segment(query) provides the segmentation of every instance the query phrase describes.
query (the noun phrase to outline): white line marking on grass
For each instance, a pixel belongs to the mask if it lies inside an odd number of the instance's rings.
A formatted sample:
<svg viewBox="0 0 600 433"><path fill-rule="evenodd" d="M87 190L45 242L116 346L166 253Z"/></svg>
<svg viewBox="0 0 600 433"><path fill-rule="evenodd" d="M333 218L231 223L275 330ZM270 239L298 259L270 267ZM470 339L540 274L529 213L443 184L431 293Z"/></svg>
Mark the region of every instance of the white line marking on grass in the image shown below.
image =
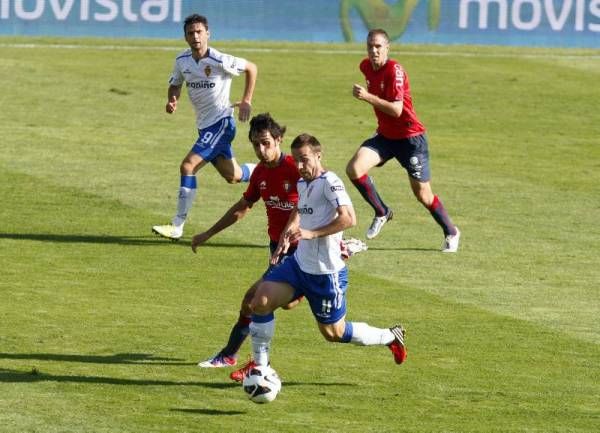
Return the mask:
<svg viewBox="0 0 600 433"><path fill-rule="evenodd" d="M431 51L425 46L423 51L402 51L392 50L392 56L445 57L511 58L568 59L583 59L600 60L600 54L540 53L496 53L487 51L498 47L489 47L481 46L481 51L477 52L447 51ZM146 51L171 51L178 52L186 48L182 45L177 47L161 46L112 45L59 44L10 43L0 43L0 48L11 48L34 49L43 48L66 49L105 50ZM330 55L365 55L365 50L341 49L293 48L262 48L239 47L230 49L241 52L282 53L298 53Z"/></svg>

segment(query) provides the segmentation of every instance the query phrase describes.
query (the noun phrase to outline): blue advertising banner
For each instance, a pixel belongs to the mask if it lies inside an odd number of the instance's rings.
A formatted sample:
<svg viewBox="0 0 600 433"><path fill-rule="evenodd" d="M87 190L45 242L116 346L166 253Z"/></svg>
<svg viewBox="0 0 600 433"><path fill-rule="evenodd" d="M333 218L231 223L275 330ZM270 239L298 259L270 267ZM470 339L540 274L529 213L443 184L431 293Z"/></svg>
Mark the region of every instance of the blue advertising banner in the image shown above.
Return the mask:
<svg viewBox="0 0 600 433"><path fill-rule="evenodd" d="M386 28L392 39L410 43L515 45L600 48L600 0L0 0L0 35L96 36L103 37L179 38L183 36L181 25L186 16L197 12L208 17L213 40L262 40L336 42L363 41L369 28Z"/></svg>

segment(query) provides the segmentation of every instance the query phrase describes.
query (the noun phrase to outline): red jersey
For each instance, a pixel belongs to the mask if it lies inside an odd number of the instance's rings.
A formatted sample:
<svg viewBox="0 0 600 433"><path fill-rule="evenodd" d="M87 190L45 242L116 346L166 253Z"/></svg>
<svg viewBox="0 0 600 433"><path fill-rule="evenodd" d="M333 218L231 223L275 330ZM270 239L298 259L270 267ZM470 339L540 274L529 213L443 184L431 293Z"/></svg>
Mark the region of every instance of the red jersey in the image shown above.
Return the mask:
<svg viewBox="0 0 600 433"><path fill-rule="evenodd" d="M395 61L390 59L379 70L375 71L368 58L362 61L359 68L366 78L367 88L368 92L390 102L403 101L403 110L400 117L393 117L374 108L378 123L377 133L389 139L401 139L410 137L425 133L425 127L418 119L414 110L413 106L408 77L402 66Z"/></svg>
<svg viewBox="0 0 600 433"><path fill-rule="evenodd" d="M271 241L278 242L280 235L289 219L291 212L295 207L298 202L297 183L300 177L296 164L292 156L282 154L279 163L276 167L268 167L262 162L258 164L253 171L246 191L244 192L243 196L248 202L256 203L261 197L265 203L267 215L268 233Z"/></svg>

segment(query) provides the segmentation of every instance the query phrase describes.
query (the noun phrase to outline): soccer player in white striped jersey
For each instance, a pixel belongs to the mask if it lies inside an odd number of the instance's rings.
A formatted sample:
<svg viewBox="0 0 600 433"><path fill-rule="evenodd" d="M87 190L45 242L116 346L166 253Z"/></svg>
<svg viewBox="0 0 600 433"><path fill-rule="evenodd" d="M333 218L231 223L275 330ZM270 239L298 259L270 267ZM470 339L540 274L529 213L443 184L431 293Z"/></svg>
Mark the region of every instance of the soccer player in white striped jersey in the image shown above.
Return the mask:
<svg viewBox="0 0 600 433"><path fill-rule="evenodd" d="M238 119L243 122L249 120L251 112L251 104L257 76L257 68L255 64L245 59L228 55L208 46L210 33L206 17L195 14L187 17L184 23L185 39L190 48L178 55L169 82L166 112L171 114L176 111L183 84L185 83L189 98L195 110L198 133L197 140L180 165L181 180L178 195L177 211L170 224L153 226L152 232L173 240L181 238L185 221L195 199L197 188L196 172L210 162L228 183L248 182L255 164L244 164L240 167L234 157L232 145L236 130L234 116L234 106L239 107ZM245 73L245 87L241 101L233 105L229 101L232 78Z"/></svg>
<svg viewBox="0 0 600 433"><path fill-rule="evenodd" d="M404 330L400 324L388 328L377 328L361 322L346 322L346 291L348 280L347 268L341 256L340 246L343 230L356 224L356 217L351 201L343 183L335 173L325 170L321 163L321 145L315 137L307 134L301 134L291 143L292 153L302 178L298 183L299 201L282 234L278 247L273 256L273 262L293 241L299 241L295 254L288 257L264 276L251 302L252 321L250 325L254 362L259 365L268 365L270 344L274 331L274 310L285 305L302 295L306 297L321 333L327 341L365 345L385 345L389 347L397 364L401 364L406 358L406 350L404 344Z"/></svg>

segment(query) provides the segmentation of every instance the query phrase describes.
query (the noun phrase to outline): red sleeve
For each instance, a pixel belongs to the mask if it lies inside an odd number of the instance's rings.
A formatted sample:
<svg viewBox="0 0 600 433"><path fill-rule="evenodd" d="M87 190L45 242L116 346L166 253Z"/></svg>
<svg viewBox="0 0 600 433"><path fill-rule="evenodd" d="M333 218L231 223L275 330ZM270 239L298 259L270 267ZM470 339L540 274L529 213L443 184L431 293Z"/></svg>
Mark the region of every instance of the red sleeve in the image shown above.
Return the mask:
<svg viewBox="0 0 600 433"><path fill-rule="evenodd" d="M404 97L404 92L405 72L400 64L389 60L389 66L386 71L386 86L387 92L386 99L389 101L403 101Z"/></svg>
<svg viewBox="0 0 600 433"><path fill-rule="evenodd" d="M257 165L250 178L247 189L243 194L243 198L249 202L254 203L258 201L261 197L259 188L258 187L259 182L258 177L259 179L260 169L258 165Z"/></svg>
<svg viewBox="0 0 600 433"><path fill-rule="evenodd" d="M359 65L359 68L362 73L366 76L367 74L366 66L368 62L368 59L364 59Z"/></svg>

